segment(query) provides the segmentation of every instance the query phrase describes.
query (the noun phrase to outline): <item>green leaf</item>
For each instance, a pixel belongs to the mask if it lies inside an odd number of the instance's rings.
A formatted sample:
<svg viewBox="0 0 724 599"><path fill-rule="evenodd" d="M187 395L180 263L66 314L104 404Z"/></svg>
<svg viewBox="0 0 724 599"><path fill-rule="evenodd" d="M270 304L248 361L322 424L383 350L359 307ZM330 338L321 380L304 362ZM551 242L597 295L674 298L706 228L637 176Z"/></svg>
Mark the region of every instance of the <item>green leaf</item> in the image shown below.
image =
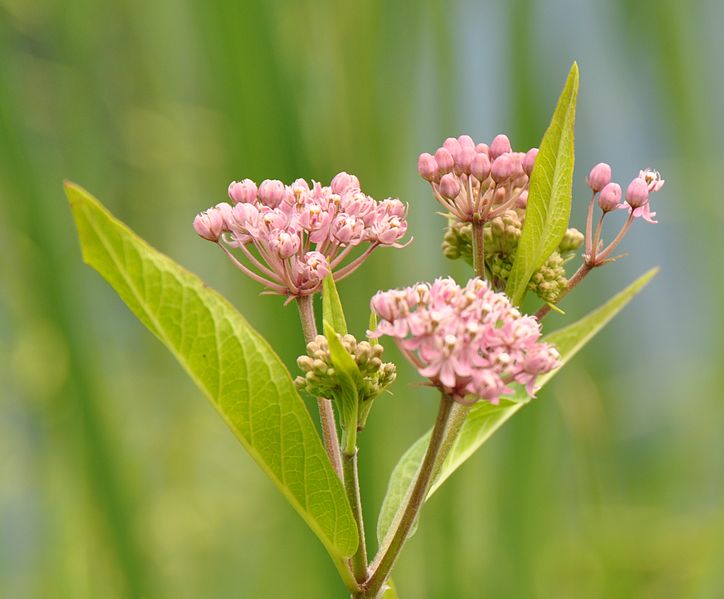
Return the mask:
<svg viewBox="0 0 724 599"><path fill-rule="evenodd" d="M330 323L325 320L323 326L330 352L330 358L334 367L336 376L342 391L336 399L344 427L348 430L356 431L359 399L358 391L362 378L358 365L343 346L336 332Z"/></svg>
<svg viewBox="0 0 724 599"><path fill-rule="evenodd" d="M503 398L497 406L481 400L471 408L461 430L428 494L428 498L502 425L529 401L522 388L512 400ZM561 367L540 377L537 382L541 388L645 286L659 270L653 268L603 305L578 321L544 337L545 341L554 344L561 355ZM430 435L429 431L420 438L406 451L393 470L378 520L377 533L379 541L384 539L399 507L405 497L425 454Z"/></svg>
<svg viewBox="0 0 724 599"><path fill-rule="evenodd" d="M357 528L342 485L331 466L307 409L295 389L288 371L268 344L228 302L194 275L151 247L115 218L91 195L71 182L64 185L75 220L85 261L104 277L138 318L170 351L215 407L242 444L321 540L344 577L347 570L344 558L353 555L358 545Z"/></svg>
<svg viewBox="0 0 724 599"><path fill-rule="evenodd" d="M323 279L323 290L322 294L323 308L323 320L329 322L336 332L342 335L348 334L348 330L343 310L334 279L331 273Z"/></svg>
<svg viewBox="0 0 724 599"><path fill-rule="evenodd" d="M519 305L523 298L530 278L557 248L567 228L570 214L574 163L574 128L579 77L577 65L574 61L550 124L543 137L530 180L526 215L516 255L507 284L506 293L515 305Z"/></svg>

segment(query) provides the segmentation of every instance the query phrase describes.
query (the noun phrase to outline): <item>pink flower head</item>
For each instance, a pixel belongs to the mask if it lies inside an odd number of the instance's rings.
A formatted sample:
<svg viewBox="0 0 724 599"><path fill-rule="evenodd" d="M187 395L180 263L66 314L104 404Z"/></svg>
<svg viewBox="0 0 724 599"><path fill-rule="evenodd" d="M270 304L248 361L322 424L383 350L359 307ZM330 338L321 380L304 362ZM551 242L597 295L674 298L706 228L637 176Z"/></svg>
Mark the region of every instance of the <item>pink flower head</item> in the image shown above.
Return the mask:
<svg viewBox="0 0 724 599"><path fill-rule="evenodd" d="M229 185L229 195L236 205L222 203L196 216L193 227L202 238L218 243L240 270L266 287L268 292L293 297L312 294L319 290L324 277L332 271L337 281L351 274L379 246L403 247L400 243L407 231L406 206L396 198L379 202L361 192L358 179L346 173L339 173L328 186L299 179L289 185L277 180L265 180L258 187L249 179ZM357 246L367 246L360 252L352 253ZM231 251L238 250L239 258Z"/></svg>
<svg viewBox="0 0 724 599"><path fill-rule="evenodd" d="M401 350L423 376L445 393L462 402L476 401L481 398L496 404L503 394L511 393L510 383L518 383L525 386L530 395L534 393L536 377L559 366L559 355L553 346L539 341L540 333L539 323L535 318L521 315L504 294L493 292L482 279L471 279L462 289L450 278L439 278L431 284L425 283L406 288L377 293L371 300L371 308L380 318L377 329L368 333L375 338L384 335L393 337Z"/></svg>
<svg viewBox="0 0 724 599"><path fill-rule="evenodd" d="M423 152L418 159L418 172L432 187L434 196L450 214L462 222L470 222L480 217L491 220L511 208L525 203L530 176L537 154L537 149L532 149L527 153L513 152L508 137L502 134L495 137L489 146L484 143L476 143L469 135L462 135L457 138L450 137L432 154Z"/></svg>

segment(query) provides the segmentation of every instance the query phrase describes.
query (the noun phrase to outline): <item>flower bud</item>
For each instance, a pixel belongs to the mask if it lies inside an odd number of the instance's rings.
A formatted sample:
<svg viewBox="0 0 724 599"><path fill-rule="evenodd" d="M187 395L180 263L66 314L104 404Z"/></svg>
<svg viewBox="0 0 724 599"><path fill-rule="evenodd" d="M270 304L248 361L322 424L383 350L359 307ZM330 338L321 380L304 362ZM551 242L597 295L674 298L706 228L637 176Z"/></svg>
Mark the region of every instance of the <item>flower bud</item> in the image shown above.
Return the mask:
<svg viewBox="0 0 724 599"><path fill-rule="evenodd" d="M422 178L428 181L432 181L436 176L438 168L438 165L434 157L428 153L421 153L418 159L418 172Z"/></svg>
<svg viewBox="0 0 724 599"><path fill-rule="evenodd" d="M487 154L481 152L476 154L471 163L470 170L471 175L481 182L488 178L491 168L490 161Z"/></svg>
<svg viewBox="0 0 724 599"><path fill-rule="evenodd" d="M539 150L538 148L532 148L525 154L525 158L523 160L523 169L526 175L530 176L532 172Z"/></svg>
<svg viewBox="0 0 724 599"><path fill-rule="evenodd" d="M491 168L491 175L494 181L499 184L510 178L514 171L515 167L513 155L509 153L505 153L498 156L493 162ZM492 154L492 147L491 149L491 156Z"/></svg>
<svg viewBox="0 0 724 599"><path fill-rule="evenodd" d="M439 172L441 174L447 173L451 172L454 166L454 160L450 152L445 148L439 148L435 153L434 158L438 166Z"/></svg>
<svg viewBox="0 0 724 599"><path fill-rule="evenodd" d="M300 241L299 236L286 231L281 231L276 236L271 238L269 244L272 250L282 259L286 259L296 254L300 246Z"/></svg>
<svg viewBox="0 0 724 599"><path fill-rule="evenodd" d="M224 220L221 212L215 208L210 208L209 210L199 213L194 219L193 226L197 234L204 239L214 242L218 241L224 229Z"/></svg>
<svg viewBox="0 0 724 599"><path fill-rule="evenodd" d="M486 143L480 143L475 146L476 152L481 153L485 153L483 154L489 155L489 147Z"/></svg>
<svg viewBox="0 0 724 599"><path fill-rule="evenodd" d="M475 149L475 143L473 139L468 135L462 135L457 138L457 140L461 148L464 149L466 148Z"/></svg>
<svg viewBox="0 0 724 599"><path fill-rule="evenodd" d="M340 195L351 189L360 190L360 184L358 178L345 172L339 172L332 180L330 184L331 190L335 193Z"/></svg>
<svg viewBox="0 0 724 599"><path fill-rule="evenodd" d="M257 186L253 181L247 178L240 182L234 181L229 185L228 194L231 200L235 203L252 203L256 201L257 197Z"/></svg>
<svg viewBox="0 0 724 599"><path fill-rule="evenodd" d="M503 154L511 152L512 148L508 137L503 134L498 134L493 140L490 146L490 158L494 160Z"/></svg>
<svg viewBox="0 0 724 599"><path fill-rule="evenodd" d="M452 137L448 137L443 144L443 148L447 149L450 153L455 162L461 149L461 144L457 139Z"/></svg>
<svg viewBox="0 0 724 599"><path fill-rule="evenodd" d="M649 191L648 185L645 179L638 177L633 179L629 185L626 192L626 201L633 210L647 204Z"/></svg>
<svg viewBox="0 0 724 599"><path fill-rule="evenodd" d="M439 187L440 193L443 197L451 200L456 198L460 194L461 186L457 178L451 174L446 174L441 179Z"/></svg>
<svg viewBox="0 0 724 599"><path fill-rule="evenodd" d="M603 212L608 212L616 209L620 206L620 202L622 194L622 188L616 183L609 183L603 187L598 198L598 204Z"/></svg>
<svg viewBox="0 0 724 599"><path fill-rule="evenodd" d="M456 163L456 171L460 170L460 173L470 174L471 170L471 166L472 162L476 155L474 148L470 147L463 147L458 154L458 157Z"/></svg>
<svg viewBox="0 0 724 599"><path fill-rule="evenodd" d="M272 208L276 208L283 199L286 192L286 187L280 180L264 180L259 187L258 196L262 203Z"/></svg>
<svg viewBox="0 0 724 599"><path fill-rule="evenodd" d="M612 174L610 165L602 162L593 166L586 180L589 187L596 193L601 191L604 187L610 183Z"/></svg>

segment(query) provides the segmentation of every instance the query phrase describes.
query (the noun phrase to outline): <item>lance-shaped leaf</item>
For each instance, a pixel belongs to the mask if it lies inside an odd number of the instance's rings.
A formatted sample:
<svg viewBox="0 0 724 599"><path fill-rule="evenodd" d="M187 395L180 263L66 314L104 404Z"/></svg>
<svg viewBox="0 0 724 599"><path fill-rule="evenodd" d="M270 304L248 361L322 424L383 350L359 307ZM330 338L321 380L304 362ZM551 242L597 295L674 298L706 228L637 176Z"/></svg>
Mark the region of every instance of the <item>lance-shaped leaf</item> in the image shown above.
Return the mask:
<svg viewBox="0 0 724 599"><path fill-rule="evenodd" d="M529 401L522 389L514 399L502 399L497 406L485 401L477 402L470 410L457 439L451 448L428 494L428 499L454 471L458 468L510 418ZM576 322L544 337L545 341L554 344L561 355L561 365L558 369L541 376L537 382L541 388L648 283L659 269L653 268L603 305ZM429 431L420 438L406 451L393 470L378 520L377 531L378 539L383 540L412 483L424 456L430 435Z"/></svg>
<svg viewBox="0 0 724 599"><path fill-rule="evenodd" d="M321 540L342 574L348 578L344 557L354 554L358 543L357 528L342 485L331 466L307 409L295 389L288 371L269 345L223 297L208 287L197 277L151 247L115 218L94 198L80 187L67 182L66 189L78 230L84 259L105 278L137 317L170 351L215 407L242 444Z"/></svg>
<svg viewBox="0 0 724 599"><path fill-rule="evenodd" d="M574 165L574 129L579 76L577 64L574 62L550 124L542 140L530 181L526 215L516 255L507 284L506 293L514 304L518 305L524 297L529 280L557 248L568 226L571 206L572 181Z"/></svg>
<svg viewBox="0 0 724 599"><path fill-rule="evenodd" d="M334 280L333 275L330 273L323 281L322 301L323 303L323 320L328 322L336 332L342 335L346 335L348 331L345 317L340 298Z"/></svg>
<svg viewBox="0 0 724 599"><path fill-rule="evenodd" d="M326 319L323 324L325 336L329 345L330 357L340 389L339 394L335 397L344 428L354 434L357 428L359 396L358 392L362 378L358 365L343 346L336 331Z"/></svg>

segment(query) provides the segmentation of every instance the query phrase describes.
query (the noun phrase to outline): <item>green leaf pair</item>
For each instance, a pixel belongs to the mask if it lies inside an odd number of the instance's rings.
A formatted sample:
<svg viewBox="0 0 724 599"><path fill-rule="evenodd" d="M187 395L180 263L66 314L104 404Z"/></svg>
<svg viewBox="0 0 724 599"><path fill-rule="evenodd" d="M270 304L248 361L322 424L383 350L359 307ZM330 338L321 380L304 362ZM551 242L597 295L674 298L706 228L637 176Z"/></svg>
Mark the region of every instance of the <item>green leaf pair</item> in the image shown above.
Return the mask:
<svg viewBox="0 0 724 599"><path fill-rule="evenodd" d="M346 558L354 554L359 543L357 527L341 482L332 468L305 404L295 389L288 371L271 347L225 299L194 275L151 247L115 218L94 198L80 187L68 182L65 187L78 230L84 259L107 280L137 317L167 347L214 406L245 448L321 540L345 580L350 582Z"/></svg>

